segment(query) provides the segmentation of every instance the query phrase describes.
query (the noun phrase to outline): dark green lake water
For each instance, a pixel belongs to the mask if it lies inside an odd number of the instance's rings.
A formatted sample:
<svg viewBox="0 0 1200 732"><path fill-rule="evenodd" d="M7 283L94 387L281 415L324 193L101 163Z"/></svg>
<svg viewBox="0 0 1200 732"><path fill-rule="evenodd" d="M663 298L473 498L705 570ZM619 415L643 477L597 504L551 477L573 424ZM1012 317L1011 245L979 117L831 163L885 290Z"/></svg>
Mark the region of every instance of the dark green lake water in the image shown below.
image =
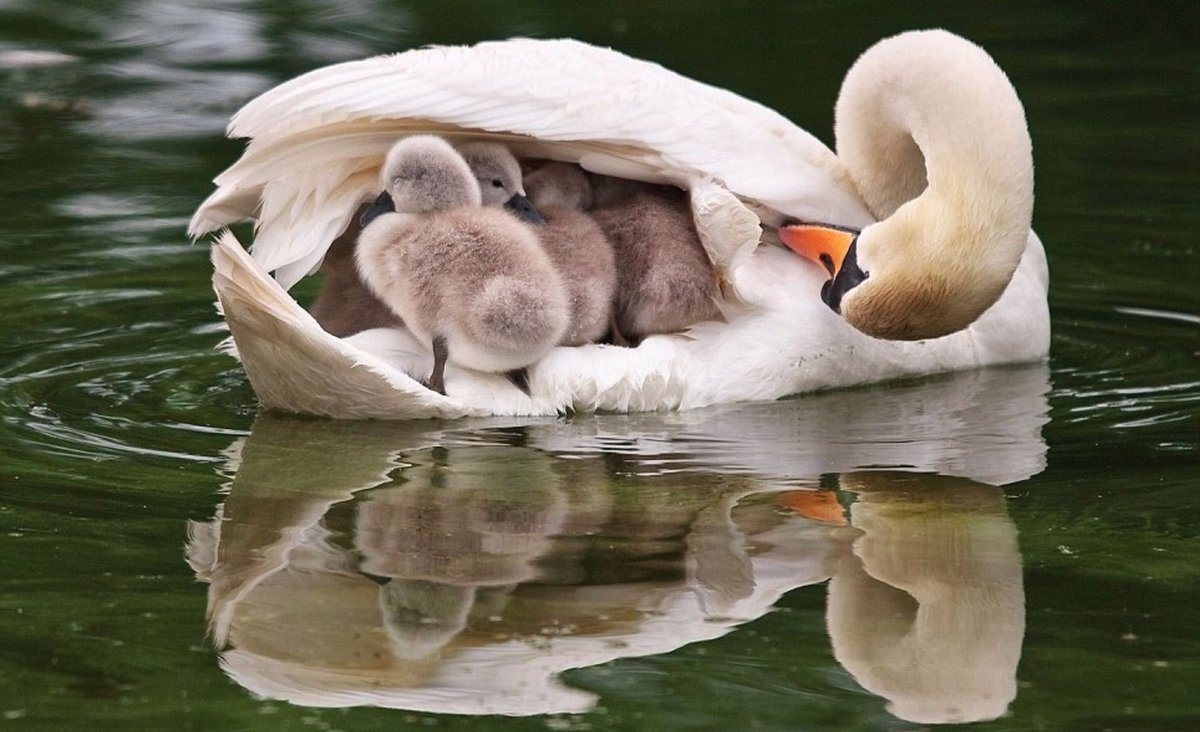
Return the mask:
<svg viewBox="0 0 1200 732"><path fill-rule="evenodd" d="M1193 3L929 3L920 12L886 2L337 2L13 1L0 3L0 619L0 729L374 729L412 727L494 730L911 729L937 719L1003 715L978 729L1183 730L1200 728L1200 166L1200 14ZM579 37L647 58L769 104L828 141L834 99L843 71L870 42L903 29L943 25L984 45L1008 72L1026 105L1038 165L1035 224L1051 259L1054 336L1050 363L690 413L471 423L355 424L261 415L240 368L221 354L206 248L185 240L185 221L241 147L221 137L225 120L243 102L281 80L322 64L420 45L522 35ZM449 715L431 710L523 713L527 716ZM68 57L34 59L18 51L51 51Z"/></svg>

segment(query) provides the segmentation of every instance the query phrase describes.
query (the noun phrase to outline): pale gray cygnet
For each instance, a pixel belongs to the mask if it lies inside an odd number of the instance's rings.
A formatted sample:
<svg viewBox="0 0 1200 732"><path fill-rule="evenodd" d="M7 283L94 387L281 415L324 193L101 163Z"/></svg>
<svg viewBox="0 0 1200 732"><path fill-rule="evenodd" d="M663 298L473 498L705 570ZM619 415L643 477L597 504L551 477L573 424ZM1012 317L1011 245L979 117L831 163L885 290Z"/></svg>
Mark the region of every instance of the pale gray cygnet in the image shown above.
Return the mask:
<svg viewBox="0 0 1200 732"><path fill-rule="evenodd" d="M596 176L592 180L596 196L595 204L589 213L604 232L616 255L618 275L614 314L618 335L635 342L649 335L679 332L701 321L720 319L718 280L714 269L698 237L686 193L674 188Z"/></svg>
<svg viewBox="0 0 1200 732"><path fill-rule="evenodd" d="M375 327L398 327L403 324L399 317L370 291L360 277L355 266L354 251L361 228L360 217L392 210L391 200L382 198L367 207L360 208L351 221L346 231L332 243L320 267L325 282L308 310L327 333L344 338ZM543 219L525 196L520 165L507 146L497 143L477 141L460 144L457 149L467 162L480 186L483 205L497 208L504 207L529 223L541 223Z"/></svg>
<svg viewBox="0 0 1200 732"><path fill-rule="evenodd" d="M584 212L592 203L591 187L586 175L578 166L551 161L526 176L525 183L530 200L546 221L536 229L541 242L563 279L570 302L570 323L560 345L575 346L597 341L611 328L617 273L613 248L596 222Z"/></svg>
<svg viewBox="0 0 1200 732"><path fill-rule="evenodd" d="M499 143L483 141L472 141L457 145L456 149L467 163L479 184L483 206L504 207L528 223L539 224L544 222L539 212L526 197L520 163L506 146Z"/></svg>
<svg viewBox="0 0 1200 732"><path fill-rule="evenodd" d="M396 212L368 216L356 250L357 270L369 289L402 318L414 335L432 345L435 365L428 385L443 394L445 362L488 372L511 372L537 361L559 342L568 325L568 303L563 281L529 227L503 211L483 207L479 186L465 160L443 139L431 136L415 136L401 139L389 153L381 174L384 192L392 201Z"/></svg>

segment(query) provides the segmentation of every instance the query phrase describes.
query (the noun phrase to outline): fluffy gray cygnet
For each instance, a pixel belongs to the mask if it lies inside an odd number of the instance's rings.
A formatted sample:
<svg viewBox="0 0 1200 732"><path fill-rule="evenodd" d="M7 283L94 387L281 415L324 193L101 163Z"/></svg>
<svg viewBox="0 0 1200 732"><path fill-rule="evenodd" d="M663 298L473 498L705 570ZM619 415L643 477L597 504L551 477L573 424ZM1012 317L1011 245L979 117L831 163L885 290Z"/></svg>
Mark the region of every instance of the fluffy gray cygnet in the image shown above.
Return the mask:
<svg viewBox="0 0 1200 732"><path fill-rule="evenodd" d="M568 302L562 280L531 229L506 212L483 206L479 185L464 159L446 141L429 135L404 138L390 150L381 174L384 191L392 200L395 210L365 222L356 253L357 270L369 289L395 312L417 337L431 344L435 363L428 385L443 394L445 362L486 372L505 372L520 369L540 359L560 341L568 325Z"/></svg>
<svg viewBox="0 0 1200 732"><path fill-rule="evenodd" d="M369 208L365 206L355 214L348 227L331 245L321 266L324 282L308 311L326 331L338 337L346 337L375 327L399 327L403 321L368 289L359 276L355 264L354 252L361 229L360 218ZM501 144L486 142L467 142L455 148L463 155L480 186L483 206L506 208L524 220L541 224L542 218L524 195L520 165L508 148Z"/></svg>
<svg viewBox="0 0 1200 732"><path fill-rule="evenodd" d="M617 284L616 263L613 248L596 222L584 212L592 203L591 187L586 175L578 166L551 161L526 176L525 183L530 200L546 221L535 229L541 242L563 279L570 303L569 326L560 344L570 346L581 345L599 340L611 328L614 298Z"/></svg>
<svg viewBox="0 0 1200 732"><path fill-rule="evenodd" d="M717 304L719 289L716 274L697 234L685 192L665 186L658 186L598 176L593 179L596 202L590 213L613 246L618 265L618 281L615 305L615 325L621 335L633 341L655 334L678 332L700 321L719 319L721 315Z"/></svg>
<svg viewBox="0 0 1200 732"><path fill-rule="evenodd" d="M324 278L320 291L309 308L309 312L325 331L337 337L347 337L368 329L380 327L401 327L402 320L369 290L360 277L355 264L355 253L358 237L362 229L357 218L365 207L355 214L346 231L333 241L326 253L320 270Z"/></svg>

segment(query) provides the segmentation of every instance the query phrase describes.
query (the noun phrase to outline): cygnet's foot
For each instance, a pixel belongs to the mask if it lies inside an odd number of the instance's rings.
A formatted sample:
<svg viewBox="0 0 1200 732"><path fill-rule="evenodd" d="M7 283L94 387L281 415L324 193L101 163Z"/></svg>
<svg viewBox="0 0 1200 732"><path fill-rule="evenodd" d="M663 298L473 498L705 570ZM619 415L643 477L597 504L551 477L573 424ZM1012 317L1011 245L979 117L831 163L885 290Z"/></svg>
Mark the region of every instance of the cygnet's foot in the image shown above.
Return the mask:
<svg viewBox="0 0 1200 732"><path fill-rule="evenodd" d="M436 392L444 396L446 395L444 384L440 385L436 385L433 380L432 376L427 379L419 379L417 382L426 388Z"/></svg>
<svg viewBox="0 0 1200 732"><path fill-rule="evenodd" d="M441 336L432 338L432 349L434 357L434 363L433 370L428 380L422 380L421 383L428 388L444 396L446 395L444 379L446 362L448 358L448 346L445 338Z"/></svg>
<svg viewBox="0 0 1200 732"><path fill-rule="evenodd" d="M526 368L521 368L510 371L506 373L507 378L518 388L528 396L532 397L528 381L528 373Z"/></svg>

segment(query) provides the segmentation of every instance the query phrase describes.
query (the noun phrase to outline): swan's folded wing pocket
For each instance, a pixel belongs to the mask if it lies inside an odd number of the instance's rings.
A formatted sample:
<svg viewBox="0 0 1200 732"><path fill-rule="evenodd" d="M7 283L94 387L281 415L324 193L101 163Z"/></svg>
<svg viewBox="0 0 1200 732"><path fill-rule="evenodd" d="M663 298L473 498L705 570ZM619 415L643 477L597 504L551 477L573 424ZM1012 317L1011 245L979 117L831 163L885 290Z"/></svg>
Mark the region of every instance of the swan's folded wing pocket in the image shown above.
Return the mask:
<svg viewBox="0 0 1200 732"><path fill-rule="evenodd" d="M266 408L346 419L454 418L478 412L454 400L431 391L401 371L325 332L246 252L232 233L224 230L212 247L213 285L245 371L259 399Z"/></svg>

